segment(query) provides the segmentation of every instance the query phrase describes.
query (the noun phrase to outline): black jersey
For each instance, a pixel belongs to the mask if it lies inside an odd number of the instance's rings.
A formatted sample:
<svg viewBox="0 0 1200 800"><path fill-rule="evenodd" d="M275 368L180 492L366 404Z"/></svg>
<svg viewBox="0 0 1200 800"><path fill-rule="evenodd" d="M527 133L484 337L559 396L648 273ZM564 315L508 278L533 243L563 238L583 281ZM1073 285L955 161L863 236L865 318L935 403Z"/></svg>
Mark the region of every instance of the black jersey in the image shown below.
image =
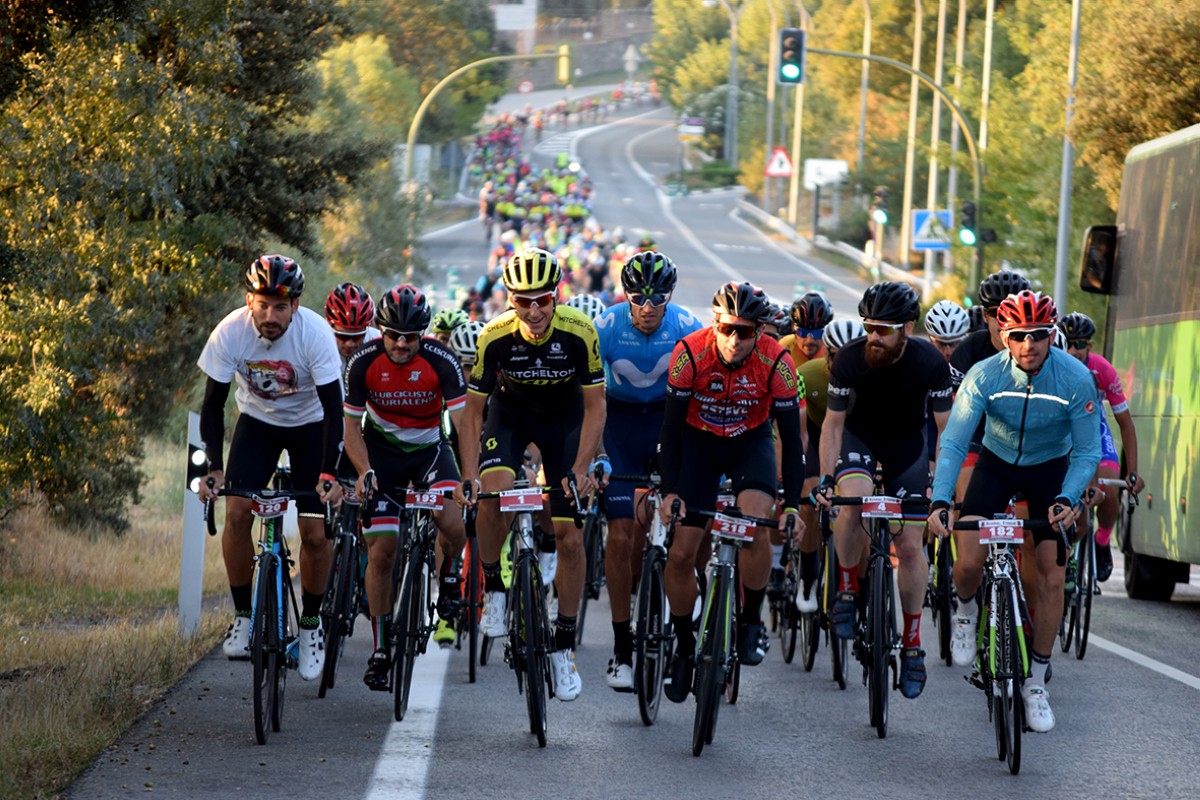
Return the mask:
<svg viewBox="0 0 1200 800"><path fill-rule="evenodd" d="M949 368L943 355L928 341L909 338L900 359L889 367L869 368L866 359L867 338L852 341L839 350L832 364L827 395L828 411L847 411L845 427L871 449L877 458L892 469L901 469L917 460L925 448L925 430L926 408L933 412L948 412L953 404Z"/></svg>
<svg viewBox="0 0 1200 800"><path fill-rule="evenodd" d="M990 330L979 330L968 335L952 353L950 361L951 380L953 388L957 391L969 369L976 364L996 355L997 351L991 340ZM982 442L985 428L985 424L982 420L971 439L971 445L976 445Z"/></svg>

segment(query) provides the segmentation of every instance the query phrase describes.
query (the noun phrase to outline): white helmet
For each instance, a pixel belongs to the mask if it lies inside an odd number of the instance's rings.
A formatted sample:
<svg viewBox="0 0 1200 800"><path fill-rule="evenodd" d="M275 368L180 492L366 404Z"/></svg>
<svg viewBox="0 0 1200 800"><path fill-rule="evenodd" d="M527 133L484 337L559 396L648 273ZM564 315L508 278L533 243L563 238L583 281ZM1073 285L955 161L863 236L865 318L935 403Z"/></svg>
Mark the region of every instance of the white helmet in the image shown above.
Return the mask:
<svg viewBox="0 0 1200 800"><path fill-rule="evenodd" d="M607 307L602 300L592 295L580 293L573 296L567 301L567 305L581 311L593 321L603 314Z"/></svg>
<svg viewBox="0 0 1200 800"><path fill-rule="evenodd" d="M838 350L851 341L865 336L865 331L860 321L856 319L835 319L827 324L824 329L823 341L829 350Z"/></svg>
<svg viewBox="0 0 1200 800"><path fill-rule="evenodd" d="M486 325L481 321L473 320L462 324L453 329L450 335L449 344L461 362L468 360L473 362L476 358L478 337Z"/></svg>
<svg viewBox="0 0 1200 800"><path fill-rule="evenodd" d="M948 300L941 300L934 304L926 314L924 323L927 333L934 338L951 341L961 339L968 333L970 326L970 320L968 312L957 304Z"/></svg>
<svg viewBox="0 0 1200 800"><path fill-rule="evenodd" d="M1053 346L1065 351L1067 348L1067 337L1061 327L1055 326L1055 338L1053 344Z"/></svg>

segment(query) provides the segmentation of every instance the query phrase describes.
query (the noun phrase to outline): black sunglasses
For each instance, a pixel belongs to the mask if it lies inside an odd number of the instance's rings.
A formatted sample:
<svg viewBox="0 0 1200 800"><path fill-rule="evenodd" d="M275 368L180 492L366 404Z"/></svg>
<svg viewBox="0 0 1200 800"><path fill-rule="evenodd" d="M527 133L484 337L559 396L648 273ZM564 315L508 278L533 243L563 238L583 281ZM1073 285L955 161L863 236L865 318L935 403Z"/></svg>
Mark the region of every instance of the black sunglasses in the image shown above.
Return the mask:
<svg viewBox="0 0 1200 800"><path fill-rule="evenodd" d="M1041 328L1030 330L1013 330L1005 332L1008 340L1020 343L1024 342L1028 339L1034 342L1041 342L1046 340L1053 335L1051 330L1046 328Z"/></svg>

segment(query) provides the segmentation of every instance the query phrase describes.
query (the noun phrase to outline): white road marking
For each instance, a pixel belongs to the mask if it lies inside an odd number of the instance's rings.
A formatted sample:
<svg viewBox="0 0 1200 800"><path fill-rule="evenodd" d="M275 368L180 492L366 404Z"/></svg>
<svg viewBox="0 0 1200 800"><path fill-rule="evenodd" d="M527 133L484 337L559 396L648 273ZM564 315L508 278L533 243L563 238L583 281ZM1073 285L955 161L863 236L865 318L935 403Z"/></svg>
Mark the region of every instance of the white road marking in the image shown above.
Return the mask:
<svg viewBox="0 0 1200 800"><path fill-rule="evenodd" d="M409 708L402 722L393 722L389 728L365 797L369 800L391 800L398 797L415 798L424 797L429 767L433 758L436 727L446 674L453 648L444 649L431 642L429 651L416 659L409 701ZM390 694L388 699L389 714L394 699Z"/></svg>
<svg viewBox="0 0 1200 800"><path fill-rule="evenodd" d="M1200 678L1182 671L1098 636L1093 633L1089 635L1088 642L1098 647L1130 661L1181 683L1193 689L1200 690Z"/></svg>

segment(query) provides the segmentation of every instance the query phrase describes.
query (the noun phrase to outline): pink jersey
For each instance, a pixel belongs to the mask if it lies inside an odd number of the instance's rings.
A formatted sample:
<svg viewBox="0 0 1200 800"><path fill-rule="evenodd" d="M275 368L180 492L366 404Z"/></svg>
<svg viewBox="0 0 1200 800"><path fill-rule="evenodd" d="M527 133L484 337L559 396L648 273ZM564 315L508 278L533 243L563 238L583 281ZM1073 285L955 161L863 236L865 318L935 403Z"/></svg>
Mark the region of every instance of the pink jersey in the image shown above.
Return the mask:
<svg viewBox="0 0 1200 800"><path fill-rule="evenodd" d="M1123 390L1120 378L1112 364L1102 356L1090 352L1085 363L1093 375L1098 389L1103 398L1107 400L1113 413L1117 414L1128 410L1128 402Z"/></svg>

